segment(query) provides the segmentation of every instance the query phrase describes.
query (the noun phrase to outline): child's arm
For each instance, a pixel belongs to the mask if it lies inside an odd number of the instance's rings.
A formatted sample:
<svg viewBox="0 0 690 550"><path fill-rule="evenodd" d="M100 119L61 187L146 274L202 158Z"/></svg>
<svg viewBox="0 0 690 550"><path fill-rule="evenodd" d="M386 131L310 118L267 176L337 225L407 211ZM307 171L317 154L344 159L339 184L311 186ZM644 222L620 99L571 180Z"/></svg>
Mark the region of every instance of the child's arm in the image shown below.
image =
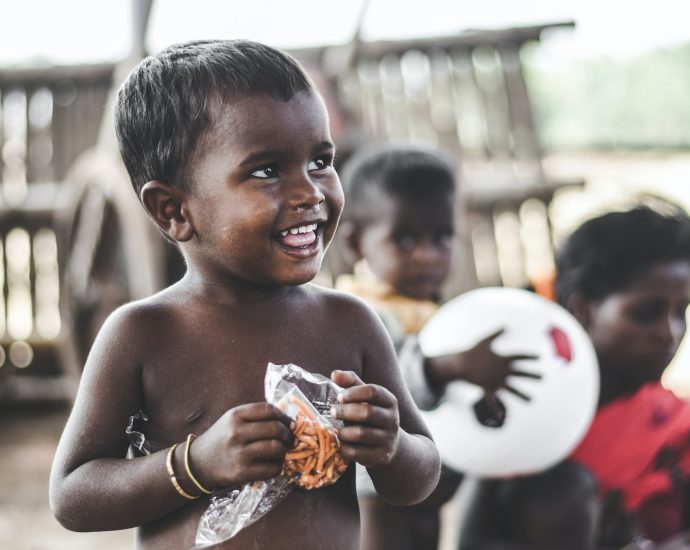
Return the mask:
<svg viewBox="0 0 690 550"><path fill-rule="evenodd" d="M367 311L367 318L355 320L361 341L365 344L362 377L367 383L363 382L354 372L334 371L332 377L337 384L347 388L341 395L340 404L334 407L336 416L347 423L339 432L342 454L347 458L358 462L366 467L379 495L386 500L396 505L410 505L424 500L433 490L437 484L440 471L440 461L438 453L401 377L393 347L381 323L373 312Z"/></svg>
<svg viewBox="0 0 690 550"><path fill-rule="evenodd" d="M130 459L125 458L129 443L124 432L129 416L142 408L141 364L145 361L148 342L145 335L150 333L151 321L127 306L110 317L99 334L87 361L74 407L60 441L51 474L50 495L51 507L57 519L67 528L78 531L112 530L139 526L156 520L192 502L176 490L167 471L166 463L169 447L152 455ZM268 403L255 403L231 409L191 444L189 457L193 472L200 482L210 489L235 485L251 480L270 478L279 473L287 445L292 442L288 418ZM186 475L183 460L184 434L175 443L180 443L172 457L172 465L181 489L189 494L201 494Z"/></svg>

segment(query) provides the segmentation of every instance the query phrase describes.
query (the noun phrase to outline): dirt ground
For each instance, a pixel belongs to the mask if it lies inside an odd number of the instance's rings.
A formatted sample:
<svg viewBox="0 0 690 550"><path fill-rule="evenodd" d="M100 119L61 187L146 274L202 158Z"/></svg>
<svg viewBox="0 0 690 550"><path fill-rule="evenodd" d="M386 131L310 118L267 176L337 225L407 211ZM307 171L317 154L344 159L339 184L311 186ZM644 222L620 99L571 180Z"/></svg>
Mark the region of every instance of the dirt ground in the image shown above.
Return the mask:
<svg viewBox="0 0 690 550"><path fill-rule="evenodd" d="M101 533L74 533L63 528L52 516L48 502L48 484L50 468L58 440L69 411L66 405L4 406L0 411L0 548L16 550L90 550L96 548L100 550L113 550L130 549L134 546L132 530Z"/></svg>

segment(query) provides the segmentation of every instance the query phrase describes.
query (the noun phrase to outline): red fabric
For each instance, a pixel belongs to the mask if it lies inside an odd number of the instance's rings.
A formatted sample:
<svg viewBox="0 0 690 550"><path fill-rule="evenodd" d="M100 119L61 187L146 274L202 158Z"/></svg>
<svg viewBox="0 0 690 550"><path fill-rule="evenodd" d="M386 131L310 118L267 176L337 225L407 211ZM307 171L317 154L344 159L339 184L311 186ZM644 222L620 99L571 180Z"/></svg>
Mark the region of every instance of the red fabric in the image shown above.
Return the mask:
<svg viewBox="0 0 690 550"><path fill-rule="evenodd" d="M603 494L613 490L621 490L627 509L643 515L651 522L658 511L652 501L664 502L666 508L669 501L676 502L680 509L682 502L677 498L679 481L686 482L690 477L690 402L680 399L656 382L644 386L632 396L618 399L600 408L588 433L572 455L573 459L589 467L596 476ZM669 525L660 530L681 530L681 525L673 526ZM681 514L674 514L680 523ZM659 498L666 495L670 498Z"/></svg>
<svg viewBox="0 0 690 550"><path fill-rule="evenodd" d="M677 492L674 494L665 494L651 497L641 504L637 512L637 519L639 532L643 533L649 539L656 542L661 542L677 534L684 529L683 522L683 502L682 495Z"/></svg>

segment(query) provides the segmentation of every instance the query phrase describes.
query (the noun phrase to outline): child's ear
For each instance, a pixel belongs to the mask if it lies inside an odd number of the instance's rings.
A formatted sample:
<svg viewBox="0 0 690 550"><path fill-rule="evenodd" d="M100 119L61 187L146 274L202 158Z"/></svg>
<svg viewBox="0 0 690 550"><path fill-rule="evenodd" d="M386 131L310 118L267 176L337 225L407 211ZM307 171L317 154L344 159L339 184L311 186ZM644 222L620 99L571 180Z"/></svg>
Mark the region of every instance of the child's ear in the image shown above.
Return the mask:
<svg viewBox="0 0 690 550"><path fill-rule="evenodd" d="M574 292L568 300L567 308L585 329L586 331L589 326L591 318L591 304L580 292Z"/></svg>
<svg viewBox="0 0 690 550"><path fill-rule="evenodd" d="M363 256L361 249L361 233L352 222L347 221L340 224L338 231L341 233L343 241L345 244L345 251L351 258L355 262L360 260Z"/></svg>
<svg viewBox="0 0 690 550"><path fill-rule="evenodd" d="M157 180L146 182L140 192L140 199L148 213L161 230L174 241L183 242L190 240L194 233L194 229L185 204L186 193L181 189Z"/></svg>

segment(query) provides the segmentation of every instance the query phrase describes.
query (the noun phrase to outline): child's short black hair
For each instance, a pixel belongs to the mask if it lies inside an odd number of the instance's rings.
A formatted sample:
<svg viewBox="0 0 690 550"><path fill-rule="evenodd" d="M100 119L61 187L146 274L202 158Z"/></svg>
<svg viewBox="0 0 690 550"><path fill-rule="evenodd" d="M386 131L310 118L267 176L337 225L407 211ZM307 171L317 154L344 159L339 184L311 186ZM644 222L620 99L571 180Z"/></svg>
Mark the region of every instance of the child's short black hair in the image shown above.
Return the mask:
<svg viewBox="0 0 690 550"><path fill-rule="evenodd" d="M156 180L183 187L187 186L188 168L194 157L200 138L213 127L215 110L232 98L250 95L265 94L279 100L288 101L301 91L314 89L311 81L297 61L287 54L265 45L247 40L204 40L186 42L169 46L153 56L147 57L134 68L119 90L115 106L115 127L123 160L137 195L146 182Z"/></svg>
<svg viewBox="0 0 690 550"><path fill-rule="evenodd" d="M642 205L626 211L610 212L589 220L579 227L567 240L557 256L555 289L558 302L566 307L573 292L579 292L587 299L598 300L625 288L637 275L656 264L677 261L690 260L690 218L681 208L668 202L658 207Z"/></svg>
<svg viewBox="0 0 690 550"><path fill-rule="evenodd" d="M386 144L373 144L362 146L348 159L341 173L341 180L346 198L346 206L344 218L358 228L362 228L375 219L375 208L377 194L422 200L433 195L454 193L456 182L454 163L445 153L433 148L410 143L390 143Z"/></svg>

